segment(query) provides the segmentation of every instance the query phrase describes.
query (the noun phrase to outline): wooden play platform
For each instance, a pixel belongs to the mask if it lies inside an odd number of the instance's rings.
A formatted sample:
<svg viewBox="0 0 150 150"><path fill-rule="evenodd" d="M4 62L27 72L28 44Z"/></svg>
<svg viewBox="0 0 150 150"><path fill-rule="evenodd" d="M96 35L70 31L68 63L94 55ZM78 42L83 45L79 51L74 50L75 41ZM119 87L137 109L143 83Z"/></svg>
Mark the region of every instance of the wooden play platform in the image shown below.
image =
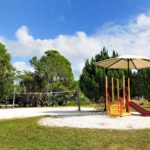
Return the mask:
<svg viewBox="0 0 150 150"><path fill-rule="evenodd" d="M130 108L129 104L130 98L130 80L131 79L127 78L127 81L123 75L122 84L120 79L115 79L112 77L110 81L106 75L105 79L106 87L106 110L108 115L111 116L123 116L130 115Z"/></svg>

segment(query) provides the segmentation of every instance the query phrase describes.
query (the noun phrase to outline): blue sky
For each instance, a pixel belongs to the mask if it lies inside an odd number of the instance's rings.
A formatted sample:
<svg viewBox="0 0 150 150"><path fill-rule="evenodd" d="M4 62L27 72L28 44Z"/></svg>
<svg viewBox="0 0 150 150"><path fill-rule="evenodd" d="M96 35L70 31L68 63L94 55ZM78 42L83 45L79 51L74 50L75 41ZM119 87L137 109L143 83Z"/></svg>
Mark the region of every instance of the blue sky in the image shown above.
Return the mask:
<svg viewBox="0 0 150 150"><path fill-rule="evenodd" d="M12 55L12 62L18 69L22 68L32 70L28 62L35 54L39 57L48 49L57 49L71 61L74 74L77 80L84 64L85 59L89 58L95 54L105 45L111 52L114 48L121 53L119 54L125 54L131 52L126 50L128 47L137 48L140 40L144 38L146 39L140 43L141 48L142 46L147 47L148 42L144 41L149 41L148 36L142 37L143 34L148 32L150 27L149 25L150 13L150 0L0 0L0 42L4 43L9 51ZM150 49L146 48L142 53L138 48L137 54L147 55ZM119 40L120 36L124 38L120 42ZM119 42L120 44L118 47L114 45ZM125 49L123 45L128 45ZM136 38L134 32L136 29Z"/></svg>
<svg viewBox="0 0 150 150"><path fill-rule="evenodd" d="M150 7L150 0L0 0L0 15L1 19L0 24L0 35L4 35L10 38L14 38L14 33L20 26L25 25L29 27L32 32L32 35L38 38L44 38L55 37L59 34L72 34L77 31L83 31L88 34L92 34L99 28L105 24L112 22L117 22L122 23L127 20L143 12L149 11Z"/></svg>

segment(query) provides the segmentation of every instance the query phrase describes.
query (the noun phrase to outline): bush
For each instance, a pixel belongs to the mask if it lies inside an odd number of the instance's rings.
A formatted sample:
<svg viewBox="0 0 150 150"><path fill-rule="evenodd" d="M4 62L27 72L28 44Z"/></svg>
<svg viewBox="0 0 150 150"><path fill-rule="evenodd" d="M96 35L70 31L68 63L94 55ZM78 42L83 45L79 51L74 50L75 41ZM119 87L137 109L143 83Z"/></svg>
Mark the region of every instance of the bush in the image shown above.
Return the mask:
<svg viewBox="0 0 150 150"><path fill-rule="evenodd" d="M85 106L91 104L91 103L89 99L85 97L81 97L80 100L80 104L81 106ZM67 106L77 106L78 100L76 99L77 100L73 99L75 100L68 100L67 102Z"/></svg>
<svg viewBox="0 0 150 150"><path fill-rule="evenodd" d="M43 101L43 104L41 105L46 106L55 106L60 105L58 106L66 105L67 98L66 95L61 94L57 95L48 94Z"/></svg>

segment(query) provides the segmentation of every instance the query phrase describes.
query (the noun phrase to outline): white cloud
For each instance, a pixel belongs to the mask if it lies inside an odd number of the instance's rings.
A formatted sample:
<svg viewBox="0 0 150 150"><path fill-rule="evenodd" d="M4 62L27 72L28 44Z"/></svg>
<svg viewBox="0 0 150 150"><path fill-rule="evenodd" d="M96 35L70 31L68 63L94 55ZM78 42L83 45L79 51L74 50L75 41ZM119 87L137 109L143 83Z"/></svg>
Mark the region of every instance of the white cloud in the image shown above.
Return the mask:
<svg viewBox="0 0 150 150"><path fill-rule="evenodd" d="M60 53L66 57L71 61L76 78L77 78L81 71L84 63L85 59L90 58L99 52L104 45L108 50L111 55L112 50L116 50L121 55L125 54L129 54L144 55L146 56L150 54L150 14L141 14L135 18L130 20L122 25L118 24L113 24L102 27L98 32L92 35L88 35L84 32L78 31L72 35L59 35L55 38L45 39L37 39L30 34L29 29L25 26L23 26L17 30L16 35L16 40L9 40L3 37L0 37L0 41L4 43L12 55L12 57L16 56L25 57L31 58L36 55L38 57L42 56L46 50L51 49L59 50Z"/></svg>
<svg viewBox="0 0 150 150"><path fill-rule="evenodd" d="M143 26L147 26L150 27L150 20L149 16L144 15L146 14L142 14L138 16L137 19L137 25L142 27L143 29Z"/></svg>
<svg viewBox="0 0 150 150"><path fill-rule="evenodd" d="M21 72L25 71L29 71L34 72L34 69L31 67L25 64L27 63L23 62L16 62L14 63L13 64L14 68L15 67L17 71L21 71Z"/></svg>
<svg viewBox="0 0 150 150"><path fill-rule="evenodd" d="M81 75L82 71L82 70L84 66L84 60L82 63L78 63L73 65L72 67L74 74L75 77L78 77L80 73Z"/></svg>

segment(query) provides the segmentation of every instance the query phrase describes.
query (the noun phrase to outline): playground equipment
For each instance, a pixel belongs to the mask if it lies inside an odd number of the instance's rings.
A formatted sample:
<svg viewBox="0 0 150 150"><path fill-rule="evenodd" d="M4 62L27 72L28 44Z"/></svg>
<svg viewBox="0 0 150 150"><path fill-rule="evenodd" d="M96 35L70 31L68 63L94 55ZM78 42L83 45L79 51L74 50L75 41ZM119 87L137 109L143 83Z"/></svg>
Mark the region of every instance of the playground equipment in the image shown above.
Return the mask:
<svg viewBox="0 0 150 150"><path fill-rule="evenodd" d="M143 116L150 116L150 111L144 109L137 104L132 101L131 102L130 100L129 105Z"/></svg>
<svg viewBox="0 0 150 150"><path fill-rule="evenodd" d="M108 78L106 75L106 110L108 114L109 115L113 115L122 116L128 114L129 116L130 112L130 107L131 107L142 114L144 116L150 116L150 112L142 109L134 103L135 102L130 101L130 79L128 78L127 83L127 87L126 89L125 77L123 77L123 88L122 86L123 91L123 95L124 96L120 97L120 82L118 78L117 81L117 100L114 99L115 95L114 94L114 80L112 77L111 84L111 88L112 86L111 92L109 90ZM113 58L100 61L95 63L98 66L108 69L127 69L128 71L128 77L129 75L129 69L136 69L149 68L150 66L150 58L148 57L136 56L128 55L124 55L122 56L121 56ZM109 94L110 92L111 94Z"/></svg>
<svg viewBox="0 0 150 150"><path fill-rule="evenodd" d="M98 104L95 106L94 111L96 112L100 112L98 111L103 112L105 111L105 98L103 97L101 97L99 101L98 100Z"/></svg>
<svg viewBox="0 0 150 150"><path fill-rule="evenodd" d="M111 116L123 116L130 115L130 112L131 108L132 108L138 112L143 116L150 116L150 111L144 109L137 104L130 100L130 78L126 78L128 79L126 81L124 75L122 81L123 83L121 88L120 84L120 80L118 79L116 79L116 86L113 84L115 84L115 80L112 76L111 81L112 82L108 82L110 81L106 75L105 79L106 87L106 110L108 115ZM115 90L116 88L116 92L115 94ZM115 98L116 96L116 100Z"/></svg>
<svg viewBox="0 0 150 150"><path fill-rule="evenodd" d="M110 81L106 75L105 79L106 97L106 110L108 115L111 116L121 116L130 115L130 107L129 103L130 99L130 80L128 77L127 82L126 84L125 76L123 76L122 82L123 82L121 86L120 85L120 79L116 79L116 80L112 77ZM122 87L122 88L119 87L123 86Z"/></svg>

